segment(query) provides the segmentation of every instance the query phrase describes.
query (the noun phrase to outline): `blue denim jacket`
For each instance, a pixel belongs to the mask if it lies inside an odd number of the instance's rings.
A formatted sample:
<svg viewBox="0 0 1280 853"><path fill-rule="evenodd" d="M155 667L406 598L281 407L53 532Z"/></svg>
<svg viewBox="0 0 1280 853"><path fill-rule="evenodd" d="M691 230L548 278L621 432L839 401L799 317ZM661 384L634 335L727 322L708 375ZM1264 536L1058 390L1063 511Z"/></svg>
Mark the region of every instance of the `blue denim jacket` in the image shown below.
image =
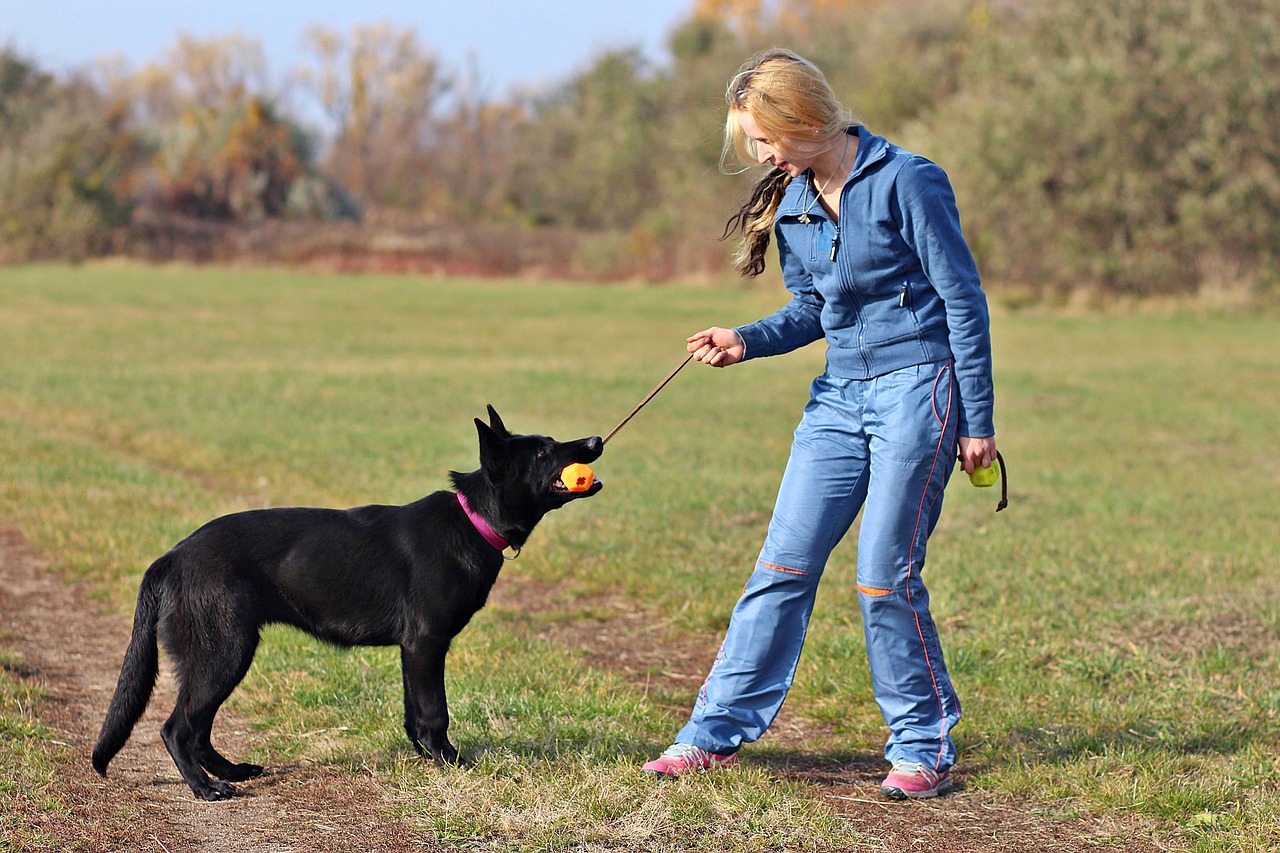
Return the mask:
<svg viewBox="0 0 1280 853"><path fill-rule="evenodd" d="M993 408L994 404L988 310L976 265L962 234L954 194L943 169L854 124L848 131L858 135L857 155L841 194L838 228L815 200L810 179L791 180L778 209L775 234L784 282L793 298L776 313L737 329L746 344L746 359L785 353L826 337L828 373L841 378L866 379L905 367L953 358L960 396L959 435L973 437L994 436Z"/></svg>

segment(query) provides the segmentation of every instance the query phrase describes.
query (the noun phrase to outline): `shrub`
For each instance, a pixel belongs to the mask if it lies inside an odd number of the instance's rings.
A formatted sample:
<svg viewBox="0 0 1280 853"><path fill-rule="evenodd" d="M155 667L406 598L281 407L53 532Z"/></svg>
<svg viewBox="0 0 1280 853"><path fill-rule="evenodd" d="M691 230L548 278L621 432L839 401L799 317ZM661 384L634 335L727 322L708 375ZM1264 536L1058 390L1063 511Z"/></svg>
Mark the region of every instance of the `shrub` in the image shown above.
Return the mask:
<svg viewBox="0 0 1280 853"><path fill-rule="evenodd" d="M966 216L966 226L987 275L1026 284L1041 292L1066 292L1083 286L1136 295L1189 293L1225 272L1260 289L1273 286L1280 247L1280 141L1273 120L1280 112L1280 6L1259 0L1117 0L1109 3L1059 0L1037 4L1021 25L1007 26L971 55L961 91L914 130L924 149L943 150Z"/></svg>

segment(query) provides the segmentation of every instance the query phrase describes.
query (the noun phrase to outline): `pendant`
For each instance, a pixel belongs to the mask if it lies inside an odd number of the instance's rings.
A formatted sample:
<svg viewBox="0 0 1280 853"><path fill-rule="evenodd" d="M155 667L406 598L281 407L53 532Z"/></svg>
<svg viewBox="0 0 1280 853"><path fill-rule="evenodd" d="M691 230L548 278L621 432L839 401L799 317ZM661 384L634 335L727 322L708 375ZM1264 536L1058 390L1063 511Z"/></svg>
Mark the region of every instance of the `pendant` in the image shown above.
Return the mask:
<svg viewBox="0 0 1280 853"><path fill-rule="evenodd" d="M800 223L806 225L810 224L810 219L807 213L802 213L799 218Z"/></svg>

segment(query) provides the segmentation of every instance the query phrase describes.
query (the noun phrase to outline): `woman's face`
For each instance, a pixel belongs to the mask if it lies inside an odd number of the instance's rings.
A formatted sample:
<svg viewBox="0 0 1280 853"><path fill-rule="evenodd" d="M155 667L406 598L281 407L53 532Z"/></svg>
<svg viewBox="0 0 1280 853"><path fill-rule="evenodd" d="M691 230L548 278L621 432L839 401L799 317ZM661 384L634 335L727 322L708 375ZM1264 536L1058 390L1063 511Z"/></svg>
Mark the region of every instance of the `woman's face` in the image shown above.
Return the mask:
<svg viewBox="0 0 1280 853"><path fill-rule="evenodd" d="M820 142L801 142L788 138L770 138L759 126L749 111L742 109L736 109L735 114L739 125L746 137L754 141L758 161L762 164L768 164L797 178L811 167L813 159L824 149Z"/></svg>

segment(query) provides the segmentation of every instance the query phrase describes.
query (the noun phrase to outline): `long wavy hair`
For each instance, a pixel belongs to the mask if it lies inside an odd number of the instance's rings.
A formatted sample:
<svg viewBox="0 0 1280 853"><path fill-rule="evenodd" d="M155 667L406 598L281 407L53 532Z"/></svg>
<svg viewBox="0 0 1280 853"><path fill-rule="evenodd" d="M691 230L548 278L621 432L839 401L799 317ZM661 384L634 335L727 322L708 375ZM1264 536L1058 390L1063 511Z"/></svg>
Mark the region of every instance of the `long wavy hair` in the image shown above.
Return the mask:
<svg viewBox="0 0 1280 853"><path fill-rule="evenodd" d="M813 63L785 48L769 48L756 54L739 68L725 91L728 110L721 161L722 170L729 171L725 164L734 157L749 169L759 165L756 141L744 134L736 114L740 110L748 112L771 141L784 141L794 150L802 150L809 145L818 146L846 128L852 119L849 111L840 103L825 76ZM727 222L721 240L738 231L742 239L733 263L740 274L750 277L758 276L765 268L764 256L769 245L778 207L791 178L786 172L771 168L755 184L746 202Z"/></svg>

